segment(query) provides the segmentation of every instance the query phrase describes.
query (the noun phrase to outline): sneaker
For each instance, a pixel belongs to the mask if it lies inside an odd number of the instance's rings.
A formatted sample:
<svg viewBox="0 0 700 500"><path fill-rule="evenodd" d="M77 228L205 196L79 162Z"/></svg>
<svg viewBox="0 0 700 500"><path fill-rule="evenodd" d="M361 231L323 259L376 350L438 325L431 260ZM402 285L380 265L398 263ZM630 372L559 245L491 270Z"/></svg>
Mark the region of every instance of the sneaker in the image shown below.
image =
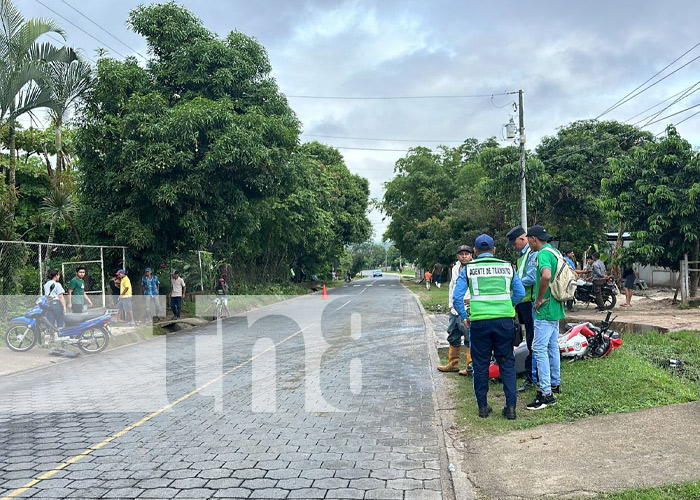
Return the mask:
<svg viewBox="0 0 700 500"><path fill-rule="evenodd" d="M523 384L519 387L518 386L517 392L523 392L533 387L535 387L536 384L529 378L527 378Z"/></svg>
<svg viewBox="0 0 700 500"><path fill-rule="evenodd" d="M487 406L483 406L479 407L478 412L478 416L481 418L487 418L492 411L492 407L489 405L485 405Z"/></svg>
<svg viewBox="0 0 700 500"><path fill-rule="evenodd" d="M514 420L517 418L516 415L516 410L515 406L505 406L502 411L502 414L506 419L510 420Z"/></svg>
<svg viewBox="0 0 700 500"><path fill-rule="evenodd" d="M553 385L552 384L551 389L552 394L562 394L561 385Z"/></svg>
<svg viewBox="0 0 700 500"><path fill-rule="evenodd" d="M543 409L547 407L556 403L556 401L552 393L545 395L538 391L536 397L532 402L527 405L527 409L532 410L536 410Z"/></svg>
<svg viewBox="0 0 700 500"><path fill-rule="evenodd" d="M134 326L137 324L133 322L129 322L128 324L127 322L127 326Z"/></svg>

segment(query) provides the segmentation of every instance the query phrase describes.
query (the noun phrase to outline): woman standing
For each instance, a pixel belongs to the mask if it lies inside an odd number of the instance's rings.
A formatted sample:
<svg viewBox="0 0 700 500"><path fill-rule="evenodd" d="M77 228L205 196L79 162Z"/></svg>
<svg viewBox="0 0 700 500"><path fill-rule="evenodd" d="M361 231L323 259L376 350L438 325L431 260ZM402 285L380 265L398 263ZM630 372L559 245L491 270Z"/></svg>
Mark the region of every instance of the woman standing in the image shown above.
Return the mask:
<svg viewBox="0 0 700 500"><path fill-rule="evenodd" d="M62 328L64 325L63 319L66 311L66 305L64 297L65 291L59 281L60 277L60 274L58 270L50 270L48 274L48 280L44 285L44 294L49 298L50 302L49 306L50 310L48 317L49 321L55 322L57 328Z"/></svg>
<svg viewBox="0 0 700 500"><path fill-rule="evenodd" d="M624 290L626 298L626 302L620 305L623 306L631 306L632 289L633 290L636 277L631 265L627 265L624 269L622 275L623 280L624 278Z"/></svg>

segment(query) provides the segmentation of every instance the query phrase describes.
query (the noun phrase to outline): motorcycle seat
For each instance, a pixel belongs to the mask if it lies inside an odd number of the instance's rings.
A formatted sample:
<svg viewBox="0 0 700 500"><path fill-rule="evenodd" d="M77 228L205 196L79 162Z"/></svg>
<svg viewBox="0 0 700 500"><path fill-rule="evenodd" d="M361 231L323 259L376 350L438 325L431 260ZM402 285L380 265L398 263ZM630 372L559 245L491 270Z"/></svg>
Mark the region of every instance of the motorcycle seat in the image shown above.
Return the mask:
<svg viewBox="0 0 700 500"><path fill-rule="evenodd" d="M84 313L66 313L63 319L66 324L78 324L82 322L100 317L106 313L103 311L91 311Z"/></svg>

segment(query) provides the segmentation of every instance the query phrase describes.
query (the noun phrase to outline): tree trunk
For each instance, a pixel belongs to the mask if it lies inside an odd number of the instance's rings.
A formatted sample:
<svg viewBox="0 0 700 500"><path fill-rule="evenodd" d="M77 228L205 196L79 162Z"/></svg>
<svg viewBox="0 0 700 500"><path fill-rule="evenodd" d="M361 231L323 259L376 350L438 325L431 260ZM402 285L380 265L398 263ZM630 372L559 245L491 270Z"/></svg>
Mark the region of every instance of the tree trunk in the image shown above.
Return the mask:
<svg viewBox="0 0 700 500"><path fill-rule="evenodd" d="M14 120L10 120L8 125L9 137L8 143L9 155L8 202L8 219L12 222L14 221L17 198L16 179L16 129Z"/></svg>
<svg viewBox="0 0 700 500"><path fill-rule="evenodd" d="M690 271L689 276L690 279L689 294L690 297L697 297L698 281L700 275L700 271L695 271ZM693 247L690 260L696 262L694 264L690 264L689 267L695 269L700 269L699 256L700 258L700 239L696 239L693 245Z"/></svg>
<svg viewBox="0 0 700 500"><path fill-rule="evenodd" d="M61 173L63 169L63 160L62 141L61 124L58 120L55 125L55 136L56 158L56 169L57 173Z"/></svg>

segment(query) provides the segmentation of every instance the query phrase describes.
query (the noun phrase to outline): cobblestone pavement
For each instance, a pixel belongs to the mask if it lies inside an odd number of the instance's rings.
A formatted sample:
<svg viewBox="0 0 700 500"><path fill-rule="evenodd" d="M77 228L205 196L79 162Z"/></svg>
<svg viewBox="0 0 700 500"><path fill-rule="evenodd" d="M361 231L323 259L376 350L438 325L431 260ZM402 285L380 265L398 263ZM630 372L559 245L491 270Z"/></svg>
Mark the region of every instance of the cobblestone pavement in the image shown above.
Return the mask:
<svg viewBox="0 0 700 500"><path fill-rule="evenodd" d="M318 295L296 298L211 325L38 370L0 377L0 498L316 498L443 499L445 463L441 462L440 430L437 424L423 319L413 296L392 275L377 279L366 279L331 290L327 301Z"/></svg>

